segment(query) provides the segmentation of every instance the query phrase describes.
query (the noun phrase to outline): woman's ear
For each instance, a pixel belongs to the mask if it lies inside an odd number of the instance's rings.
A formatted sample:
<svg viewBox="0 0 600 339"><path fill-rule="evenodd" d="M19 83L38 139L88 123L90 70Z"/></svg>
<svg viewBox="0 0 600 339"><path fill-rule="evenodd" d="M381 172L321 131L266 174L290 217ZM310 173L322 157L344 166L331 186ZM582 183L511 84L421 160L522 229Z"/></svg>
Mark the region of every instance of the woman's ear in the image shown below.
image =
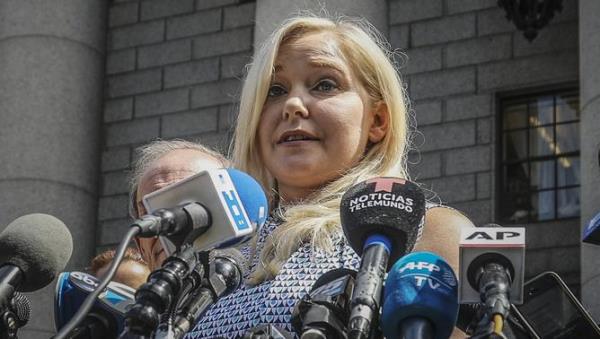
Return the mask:
<svg viewBox="0 0 600 339"><path fill-rule="evenodd" d="M389 126L389 114L387 104L380 102L375 105L373 112L372 121L371 125L369 129L369 141L372 143L378 143L384 138L387 133Z"/></svg>

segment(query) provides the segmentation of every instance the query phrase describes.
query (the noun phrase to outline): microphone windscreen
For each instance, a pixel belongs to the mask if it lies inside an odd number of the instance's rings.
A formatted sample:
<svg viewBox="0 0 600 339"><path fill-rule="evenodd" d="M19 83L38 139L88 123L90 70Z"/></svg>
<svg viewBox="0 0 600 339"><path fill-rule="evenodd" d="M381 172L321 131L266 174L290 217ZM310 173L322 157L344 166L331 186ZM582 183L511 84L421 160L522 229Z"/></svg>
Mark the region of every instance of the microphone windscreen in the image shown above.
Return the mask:
<svg viewBox="0 0 600 339"><path fill-rule="evenodd" d="M452 332L458 315L458 285L456 277L451 267L439 256L430 252L414 252L403 257L394 264L387 277L384 290L381 324L384 335L388 338L401 338L400 325L404 319L415 317L426 318L434 327L435 338L448 338Z"/></svg>
<svg viewBox="0 0 600 339"><path fill-rule="evenodd" d="M73 247L71 234L62 221L50 215L37 213L23 216L18 218L8 225L0 235L0 265L8 264L19 267L23 273L23 280L17 289L22 292L31 292L42 288L49 284L66 265L71 256Z"/></svg>
<svg viewBox="0 0 600 339"><path fill-rule="evenodd" d="M235 263L241 273L241 277L245 277L248 267L247 262L245 257L238 249L232 248L224 248L222 249L216 249L209 252L209 263L213 262L215 258L225 258L230 260Z"/></svg>
<svg viewBox="0 0 600 339"><path fill-rule="evenodd" d="M236 189L238 195L249 219L251 222L256 224L256 231L258 233L268 217L268 203L266 195L260 184L251 176L244 172L232 168L228 168L227 171Z"/></svg>
<svg viewBox="0 0 600 339"><path fill-rule="evenodd" d="M390 265L402 256L412 250L422 231L425 211L425 197L419 186L407 180L391 177L377 177L357 184L350 188L342 197L340 208L340 215L343 230L351 246L358 255L362 255L363 247L368 236L375 234L385 235L391 243L391 251L389 261Z"/></svg>

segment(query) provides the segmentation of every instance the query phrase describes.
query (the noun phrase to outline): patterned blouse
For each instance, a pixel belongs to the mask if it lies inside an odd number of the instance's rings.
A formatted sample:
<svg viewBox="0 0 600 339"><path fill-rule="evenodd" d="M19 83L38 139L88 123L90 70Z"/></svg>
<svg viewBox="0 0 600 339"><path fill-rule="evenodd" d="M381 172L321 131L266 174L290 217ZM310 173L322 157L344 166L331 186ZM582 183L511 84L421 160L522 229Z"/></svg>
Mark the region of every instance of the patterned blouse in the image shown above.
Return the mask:
<svg viewBox="0 0 600 339"><path fill-rule="evenodd" d="M248 330L262 324L271 324L292 333L291 316L294 306L303 296L309 292L313 284L323 273L340 267L358 270L360 263L360 259L342 236L337 243L333 252L325 252L318 249L312 250L310 244L306 244L299 248L282 267L279 273L273 280L265 281L256 286L243 286L235 292L218 300L198 322L196 326L186 335L185 339L225 337L230 338L239 338ZM257 240L257 248L262 248L268 235L272 233L280 223L271 217L262 228ZM250 271L259 263L259 250L250 261ZM242 252L248 257L250 252L248 247L243 247Z"/></svg>

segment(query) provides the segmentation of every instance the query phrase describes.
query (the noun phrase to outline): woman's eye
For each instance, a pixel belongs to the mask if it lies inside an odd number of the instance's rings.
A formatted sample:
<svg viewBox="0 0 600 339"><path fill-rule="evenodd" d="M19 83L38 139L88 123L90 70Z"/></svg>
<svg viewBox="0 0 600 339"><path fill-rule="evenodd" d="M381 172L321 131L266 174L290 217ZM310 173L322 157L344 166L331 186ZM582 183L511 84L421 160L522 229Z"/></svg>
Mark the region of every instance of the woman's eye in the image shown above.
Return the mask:
<svg viewBox="0 0 600 339"><path fill-rule="evenodd" d="M314 89L319 91L328 92L337 89L337 85L334 81L326 79L318 82L314 88Z"/></svg>
<svg viewBox="0 0 600 339"><path fill-rule="evenodd" d="M277 97L285 94L285 90L282 86L278 85L273 85L269 88L268 93L268 97Z"/></svg>

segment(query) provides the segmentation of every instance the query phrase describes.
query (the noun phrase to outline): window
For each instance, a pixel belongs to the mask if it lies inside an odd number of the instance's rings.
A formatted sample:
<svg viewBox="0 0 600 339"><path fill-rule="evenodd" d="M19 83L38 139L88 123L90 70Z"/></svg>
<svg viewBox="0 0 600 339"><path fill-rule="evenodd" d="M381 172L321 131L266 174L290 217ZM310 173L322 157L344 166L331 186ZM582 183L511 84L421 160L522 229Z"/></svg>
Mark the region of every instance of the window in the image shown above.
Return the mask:
<svg viewBox="0 0 600 339"><path fill-rule="evenodd" d="M506 223L517 223L534 222L579 217L580 211L579 189L580 185L579 128L579 95L577 89L567 89L524 96L501 98L500 103L500 173L500 195L498 203L499 219Z"/></svg>

